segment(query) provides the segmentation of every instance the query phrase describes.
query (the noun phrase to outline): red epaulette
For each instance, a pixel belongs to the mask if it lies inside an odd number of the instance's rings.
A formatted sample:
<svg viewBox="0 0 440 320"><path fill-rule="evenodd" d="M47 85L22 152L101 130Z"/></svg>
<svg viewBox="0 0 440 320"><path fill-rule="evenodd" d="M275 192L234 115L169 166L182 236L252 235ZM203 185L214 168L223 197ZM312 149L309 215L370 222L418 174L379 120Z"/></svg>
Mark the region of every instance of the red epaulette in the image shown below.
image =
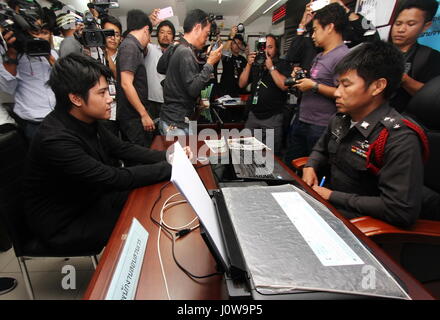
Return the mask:
<svg viewBox="0 0 440 320"><path fill-rule="evenodd" d="M378 174L383 165L383 159L385 151L385 147L389 134L389 130L385 127L379 134L378 138L372 143L371 143L367 153L366 168L376 175ZM423 161L426 163L429 158L430 151L429 148L429 143L427 137L422 128L406 119L402 119L402 122L409 128L416 132L422 143L423 151ZM374 157L374 162L373 164L372 157Z"/></svg>

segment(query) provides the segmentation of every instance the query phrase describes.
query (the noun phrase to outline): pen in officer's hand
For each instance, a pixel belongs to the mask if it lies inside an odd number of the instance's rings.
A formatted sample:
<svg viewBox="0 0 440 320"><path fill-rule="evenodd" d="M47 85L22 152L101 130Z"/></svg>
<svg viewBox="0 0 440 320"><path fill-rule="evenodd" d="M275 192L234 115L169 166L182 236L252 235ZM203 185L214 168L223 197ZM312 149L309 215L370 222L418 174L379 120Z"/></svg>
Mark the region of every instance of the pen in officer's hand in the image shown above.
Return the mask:
<svg viewBox="0 0 440 320"><path fill-rule="evenodd" d="M320 187L322 187L324 185L326 178L324 175L323 178L322 178L320 183L319 186Z"/></svg>

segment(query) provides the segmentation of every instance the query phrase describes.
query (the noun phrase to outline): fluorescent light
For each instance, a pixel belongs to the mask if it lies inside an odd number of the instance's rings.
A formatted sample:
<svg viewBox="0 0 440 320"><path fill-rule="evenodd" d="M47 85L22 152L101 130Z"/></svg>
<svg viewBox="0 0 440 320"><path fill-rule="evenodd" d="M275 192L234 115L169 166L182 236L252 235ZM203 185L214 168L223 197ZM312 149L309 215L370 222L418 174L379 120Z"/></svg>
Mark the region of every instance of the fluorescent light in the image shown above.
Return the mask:
<svg viewBox="0 0 440 320"><path fill-rule="evenodd" d="M222 2L222 0L218 0L218 4L221 4Z"/></svg>
<svg viewBox="0 0 440 320"><path fill-rule="evenodd" d="M267 9L262 13L265 14L280 2L282 0L278 0Z"/></svg>

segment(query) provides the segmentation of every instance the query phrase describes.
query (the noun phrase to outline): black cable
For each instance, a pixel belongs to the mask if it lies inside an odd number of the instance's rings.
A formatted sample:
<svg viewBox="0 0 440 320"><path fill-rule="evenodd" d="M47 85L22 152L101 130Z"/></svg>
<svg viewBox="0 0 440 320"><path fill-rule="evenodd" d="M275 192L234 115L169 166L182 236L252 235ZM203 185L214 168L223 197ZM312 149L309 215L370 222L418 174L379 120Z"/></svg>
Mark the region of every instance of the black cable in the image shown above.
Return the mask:
<svg viewBox="0 0 440 320"><path fill-rule="evenodd" d="M160 227L169 235L173 242L172 243L172 252L173 258L177 266L188 276L192 278L199 279L207 278L210 277L218 275L222 275L222 273L214 273L202 276L195 275L185 269L177 260L175 256L175 242L176 238L171 231L167 229L167 227L163 225L158 221L153 218L153 213L154 209L159 201L162 197L163 190L172 182L170 180L169 182L165 184L161 187L160 192L158 197L155 201L150 212L150 220L159 227ZM179 236L183 236L195 230L196 228L192 229L194 230L187 229L183 229L186 231L180 231L177 233L181 232L183 234Z"/></svg>
<svg viewBox="0 0 440 320"><path fill-rule="evenodd" d="M172 250L173 258L176 264L185 274L191 278L200 279L208 278L214 276L221 275L224 273L218 272L217 272L206 275L201 276L195 275L190 272L183 267L177 260L175 254L175 245L176 237L173 237L172 248ZM193 231L192 229L189 233Z"/></svg>

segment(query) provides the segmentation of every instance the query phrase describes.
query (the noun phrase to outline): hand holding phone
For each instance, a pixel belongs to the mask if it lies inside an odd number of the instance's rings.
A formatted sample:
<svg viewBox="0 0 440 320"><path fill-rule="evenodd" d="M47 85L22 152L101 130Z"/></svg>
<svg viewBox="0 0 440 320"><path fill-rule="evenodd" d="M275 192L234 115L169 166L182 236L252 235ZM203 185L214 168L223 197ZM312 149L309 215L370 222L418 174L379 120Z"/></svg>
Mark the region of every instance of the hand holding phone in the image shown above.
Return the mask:
<svg viewBox="0 0 440 320"><path fill-rule="evenodd" d="M330 0L317 0L312 2L311 7L312 11L314 12L323 8L329 4L330 2Z"/></svg>
<svg viewBox="0 0 440 320"><path fill-rule="evenodd" d="M164 20L170 17L174 16L173 10L171 6L160 9L158 14L157 17L159 20Z"/></svg>

